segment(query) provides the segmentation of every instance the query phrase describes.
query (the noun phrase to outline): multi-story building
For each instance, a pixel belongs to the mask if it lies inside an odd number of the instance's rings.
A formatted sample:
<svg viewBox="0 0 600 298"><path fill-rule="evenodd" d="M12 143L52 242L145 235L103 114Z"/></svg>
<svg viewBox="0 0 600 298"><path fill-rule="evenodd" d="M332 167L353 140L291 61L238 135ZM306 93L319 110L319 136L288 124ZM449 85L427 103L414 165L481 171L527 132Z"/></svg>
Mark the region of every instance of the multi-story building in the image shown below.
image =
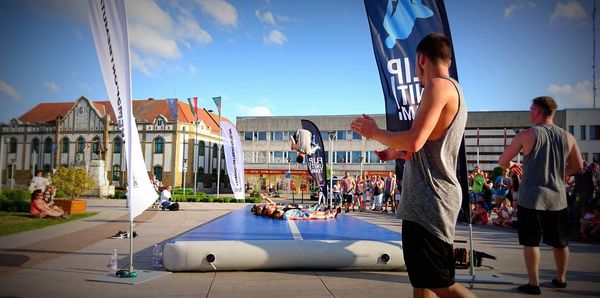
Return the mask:
<svg viewBox="0 0 600 298"><path fill-rule="evenodd" d="M305 165L298 165L295 161L296 153L290 149L289 135L294 133L301 126L300 119L312 120L320 129L325 147L325 157L329 168L329 151L333 151L333 177L342 176L344 171L349 171L353 176L361 172L383 174L394 170L394 164L389 162L380 162L373 152L385 147L374 141L365 139L350 130L350 122L360 115L333 115L328 116L243 117L237 117L237 127L242 140L246 178L247 183L254 187L264 187L270 184L286 184L285 173L291 168L292 179L298 183L309 181ZM478 164L486 171L491 171L497 166L499 157L515 135L521 130L531 126L528 111L500 111L496 112L469 112L465 133L465 148L467 160L467 169L472 169ZM600 109L569 109L557 111L554 118L555 124L570 131L575 137L582 152L583 158L589 162L600 162ZM379 127L385 127L385 115L373 115ZM522 161L522 156L518 155L515 161ZM330 143L329 132L334 136Z"/></svg>
<svg viewBox="0 0 600 298"><path fill-rule="evenodd" d="M126 180L126 163L124 157L124 142L115 122L115 114L109 101L93 101L81 96L76 102L43 103L39 104L21 116L11 120L9 124L0 125L1 136L4 141L1 147L0 154L4 184L28 184L34 171L38 169L48 172L60 166L87 165L92 159L101 159L105 162L108 178L115 186L123 185ZM207 191L216 190L217 158L221 143L220 131L217 123L218 115L200 109L197 120L188 105L178 100L178 118L171 114L166 100L133 100L133 113L135 118L146 165L150 175L154 174L165 184L181 186L185 183L186 187L193 187L196 175L198 189ZM226 171L221 167L222 181L226 181ZM98 153L101 147L106 150L104 154ZM224 165L222 152L220 165Z"/></svg>

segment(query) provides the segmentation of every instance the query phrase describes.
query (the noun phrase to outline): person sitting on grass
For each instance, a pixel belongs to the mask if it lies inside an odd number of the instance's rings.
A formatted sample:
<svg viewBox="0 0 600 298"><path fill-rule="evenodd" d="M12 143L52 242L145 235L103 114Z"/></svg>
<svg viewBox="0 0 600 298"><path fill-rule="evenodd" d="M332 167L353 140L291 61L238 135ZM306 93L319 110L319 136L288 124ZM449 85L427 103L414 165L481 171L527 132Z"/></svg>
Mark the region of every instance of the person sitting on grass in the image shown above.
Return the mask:
<svg viewBox="0 0 600 298"><path fill-rule="evenodd" d="M68 214L66 214L63 210L56 206L52 207L49 207L44 200L44 195L41 190L37 189L32 193L31 198L30 215L33 217L46 218L46 217L59 219L63 219L68 218Z"/></svg>
<svg viewBox="0 0 600 298"><path fill-rule="evenodd" d="M45 202L47 206L52 208L54 206L53 193L53 189L55 189L51 186L47 186L43 193L44 199Z"/></svg>

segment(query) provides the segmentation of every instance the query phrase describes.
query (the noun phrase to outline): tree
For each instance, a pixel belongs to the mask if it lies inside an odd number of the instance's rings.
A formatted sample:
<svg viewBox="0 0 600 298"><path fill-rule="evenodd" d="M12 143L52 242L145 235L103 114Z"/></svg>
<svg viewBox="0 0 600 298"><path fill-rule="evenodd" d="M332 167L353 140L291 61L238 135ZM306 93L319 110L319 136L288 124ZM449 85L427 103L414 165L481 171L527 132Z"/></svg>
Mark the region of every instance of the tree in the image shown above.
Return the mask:
<svg viewBox="0 0 600 298"><path fill-rule="evenodd" d="M60 167L53 176L52 179L53 184L65 194L68 198L72 200L82 195L88 191L93 189L95 185L85 169L80 167L71 167L73 168Z"/></svg>

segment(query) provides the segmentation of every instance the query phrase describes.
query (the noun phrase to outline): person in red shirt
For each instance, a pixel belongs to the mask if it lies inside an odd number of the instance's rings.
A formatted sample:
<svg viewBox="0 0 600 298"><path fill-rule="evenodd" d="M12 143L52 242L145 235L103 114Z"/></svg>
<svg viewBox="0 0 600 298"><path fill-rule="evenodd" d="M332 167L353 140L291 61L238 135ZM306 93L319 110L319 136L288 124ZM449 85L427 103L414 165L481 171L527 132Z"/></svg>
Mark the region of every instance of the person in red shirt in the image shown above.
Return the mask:
<svg viewBox="0 0 600 298"><path fill-rule="evenodd" d="M57 218L64 218L65 214L63 210L57 207L52 208L48 207L44 199L43 192L39 189L32 192L30 211L30 215L42 218L46 217Z"/></svg>

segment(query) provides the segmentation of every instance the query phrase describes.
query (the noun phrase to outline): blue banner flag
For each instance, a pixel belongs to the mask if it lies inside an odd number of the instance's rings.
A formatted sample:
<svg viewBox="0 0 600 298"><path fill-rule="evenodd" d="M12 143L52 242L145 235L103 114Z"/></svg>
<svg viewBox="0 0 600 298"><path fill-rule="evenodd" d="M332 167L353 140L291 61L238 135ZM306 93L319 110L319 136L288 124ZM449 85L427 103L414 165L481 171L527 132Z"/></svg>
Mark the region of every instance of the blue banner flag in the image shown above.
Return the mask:
<svg viewBox="0 0 600 298"><path fill-rule="evenodd" d="M324 158L324 147L322 138L320 132L318 128L314 123L310 121L305 119L301 119L301 127L308 131L312 134L311 143L314 144L314 148L316 148L312 154L306 156L306 161L308 170L310 175L316 181L324 195L327 197L326 176L326 164Z"/></svg>
<svg viewBox="0 0 600 298"><path fill-rule="evenodd" d="M175 123L177 123L178 117L178 99L174 98L169 98L171 99L166 99L170 111L173 117Z"/></svg>
<svg viewBox="0 0 600 298"><path fill-rule="evenodd" d="M410 129L418 109L423 91L418 78L414 72L416 60L416 48L418 44L424 37L433 32L442 33L451 40L450 30L443 0L364 0L377 65L380 77L385 102L387 131L404 131ZM468 187L464 139L459 154L459 162L457 174L463 190L463 207L468 208ZM403 169L404 159L397 159L396 175L401 180ZM450 70L450 76L458 81L455 59L453 54Z"/></svg>

